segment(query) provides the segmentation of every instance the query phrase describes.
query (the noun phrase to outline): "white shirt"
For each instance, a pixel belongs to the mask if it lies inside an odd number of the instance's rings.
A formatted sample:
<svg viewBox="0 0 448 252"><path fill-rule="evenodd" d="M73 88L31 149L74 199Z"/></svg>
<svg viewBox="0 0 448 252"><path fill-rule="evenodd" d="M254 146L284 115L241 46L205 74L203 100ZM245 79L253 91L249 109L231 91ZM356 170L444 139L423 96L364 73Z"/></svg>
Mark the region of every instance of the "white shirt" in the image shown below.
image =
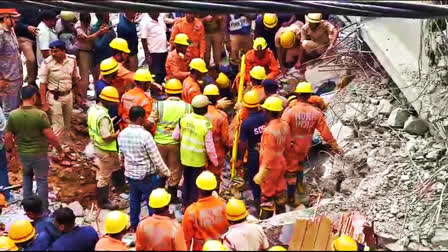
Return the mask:
<svg viewBox="0 0 448 252"><path fill-rule="evenodd" d="M55 30L54 29L50 29L45 23L41 22L40 22L37 28L38 28L39 32L37 38L36 36L36 41L37 53L36 51L37 62L39 66L43 60L43 56L41 52L41 50L50 50L49 46L52 41L58 40L58 37Z"/></svg>
<svg viewBox="0 0 448 252"><path fill-rule="evenodd" d="M159 16L158 21L154 20L147 14L145 14L145 17L143 17L140 24L141 38L146 39L149 52L152 53L164 53L168 51L168 47L166 33L166 26L163 21L163 17Z"/></svg>

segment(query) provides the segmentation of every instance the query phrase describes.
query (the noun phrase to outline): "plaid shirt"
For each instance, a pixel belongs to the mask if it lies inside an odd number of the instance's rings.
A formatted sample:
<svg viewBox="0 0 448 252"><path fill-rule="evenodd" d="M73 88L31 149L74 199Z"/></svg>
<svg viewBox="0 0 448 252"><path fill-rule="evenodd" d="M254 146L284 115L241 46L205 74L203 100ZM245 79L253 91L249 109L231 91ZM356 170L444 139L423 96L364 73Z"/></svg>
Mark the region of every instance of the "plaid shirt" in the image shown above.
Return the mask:
<svg viewBox="0 0 448 252"><path fill-rule="evenodd" d="M141 126L131 124L120 133L118 137L118 141L120 154L120 158L124 160L125 176L132 179L139 180L143 179L148 174L154 175L159 172L168 178L170 176L170 172L163 160L159 152L151 134Z"/></svg>

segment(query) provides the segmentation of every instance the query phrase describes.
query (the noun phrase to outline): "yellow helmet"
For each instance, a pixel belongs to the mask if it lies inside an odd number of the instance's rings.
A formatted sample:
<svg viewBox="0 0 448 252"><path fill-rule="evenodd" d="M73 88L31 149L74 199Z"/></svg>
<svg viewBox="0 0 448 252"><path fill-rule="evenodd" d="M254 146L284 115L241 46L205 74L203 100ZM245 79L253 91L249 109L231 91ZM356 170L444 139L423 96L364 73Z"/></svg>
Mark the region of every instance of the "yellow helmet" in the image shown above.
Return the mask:
<svg viewBox="0 0 448 252"><path fill-rule="evenodd" d="M121 232L129 226L129 216L126 214L120 211L111 211L106 215L104 225L104 229L107 235L108 234L117 234Z"/></svg>
<svg viewBox="0 0 448 252"><path fill-rule="evenodd" d="M191 44L191 43L187 34L182 33L178 33L175 37L174 42L176 44L178 44L187 46Z"/></svg>
<svg viewBox="0 0 448 252"><path fill-rule="evenodd" d="M113 49L121 51L126 53L130 53L130 48L129 50L128 44L126 40L121 38L115 38L110 42L109 46Z"/></svg>
<svg viewBox="0 0 448 252"><path fill-rule="evenodd" d="M283 110L283 102L280 98L273 96L271 96L267 98L261 107L267 110L272 111L279 112Z"/></svg>
<svg viewBox="0 0 448 252"><path fill-rule="evenodd" d="M270 248L269 247L268 251L287 251L284 247L280 246L274 246Z"/></svg>
<svg viewBox="0 0 448 252"><path fill-rule="evenodd" d="M119 98L119 94L117 89L115 87L111 86L107 86L103 88L99 96L99 98L103 99L104 100L118 103L120 102Z"/></svg>
<svg viewBox="0 0 448 252"><path fill-rule="evenodd" d="M254 66L250 71L250 76L255 79L259 80L263 80L266 79L266 72L264 67L260 66Z"/></svg>
<svg viewBox="0 0 448 252"><path fill-rule="evenodd" d="M75 12L69 11L61 11L59 16L60 16L61 19L67 22L74 22L76 20L76 16Z"/></svg>
<svg viewBox="0 0 448 252"><path fill-rule="evenodd" d="M274 13L265 13L263 16L263 24L268 28L274 28L278 23L278 18L276 14Z"/></svg>
<svg viewBox="0 0 448 252"><path fill-rule="evenodd" d="M209 171L204 171L197 177L196 182L196 184L198 188L202 190L209 191L216 189L217 185L217 181L215 175Z"/></svg>
<svg viewBox="0 0 448 252"><path fill-rule="evenodd" d="M35 237L36 233L35 229L30 222L31 221L25 220L17 220L11 225L10 230L8 234L9 238L15 243L22 243L30 240Z"/></svg>
<svg viewBox="0 0 448 252"><path fill-rule="evenodd" d="M313 93L312 83L307 81L303 81L303 82L298 83L295 90L295 93Z"/></svg>
<svg viewBox="0 0 448 252"><path fill-rule="evenodd" d="M197 96L193 97L191 104L192 107L197 108L203 108L209 105L210 103L210 102L207 96L203 95L195 95Z"/></svg>
<svg viewBox="0 0 448 252"><path fill-rule="evenodd" d="M342 235L336 239L332 242L332 247L334 251L358 251L358 246L355 240L349 236L345 235Z"/></svg>
<svg viewBox="0 0 448 252"><path fill-rule="evenodd" d="M218 77L215 82L216 82L216 85L220 88L227 88L230 84L230 80L227 76L227 75L221 72L220 72L218 76Z"/></svg>
<svg viewBox="0 0 448 252"><path fill-rule="evenodd" d="M266 40L262 37L257 37L253 42L253 49L256 50L262 50L266 49L267 45L267 44Z"/></svg>
<svg viewBox="0 0 448 252"><path fill-rule="evenodd" d="M165 85L165 92L169 94L181 94L182 92L182 84L180 80L173 78L167 81Z"/></svg>
<svg viewBox="0 0 448 252"><path fill-rule="evenodd" d="M17 251L19 250L15 243L8 237L6 236L1 236L0 239L0 251Z"/></svg>
<svg viewBox="0 0 448 252"><path fill-rule="evenodd" d="M163 188L158 188L154 190L153 190L150 195L149 198L149 206L152 208L161 208L166 206L169 205L171 199L171 195Z"/></svg>
<svg viewBox="0 0 448 252"><path fill-rule="evenodd" d="M189 65L190 68L193 69L194 69L202 73L206 73L208 72L205 61L203 59L199 58L196 58L192 59Z"/></svg>
<svg viewBox="0 0 448 252"><path fill-rule="evenodd" d="M205 86L203 93L205 95L220 95L219 90L217 86L213 84L207 84L209 85Z"/></svg>
<svg viewBox="0 0 448 252"><path fill-rule="evenodd" d="M321 23L322 19L322 13L309 13L305 15L305 18L307 22L312 23Z"/></svg>
<svg viewBox="0 0 448 252"><path fill-rule="evenodd" d="M209 240L205 242L203 246L202 251L226 251L226 247L219 241L217 240Z"/></svg>
<svg viewBox="0 0 448 252"><path fill-rule="evenodd" d="M112 57L111 57L101 61L100 68L100 70L102 75L108 75L118 71L119 70L119 66L117 61Z"/></svg>
<svg viewBox="0 0 448 252"><path fill-rule="evenodd" d="M243 219L247 217L248 216L248 212L244 203L242 200L234 199L236 198L231 198L228 202L226 206L226 216L228 220L233 221L238 221Z"/></svg>
<svg viewBox="0 0 448 252"><path fill-rule="evenodd" d="M148 69L144 68L140 68L135 72L134 79L135 81L146 82L150 82L154 81L151 73Z"/></svg>
<svg viewBox="0 0 448 252"><path fill-rule="evenodd" d="M296 35L293 31L286 31L282 33L281 32L280 39L280 44L283 48L288 49L293 47L295 43Z"/></svg>
<svg viewBox="0 0 448 252"><path fill-rule="evenodd" d="M251 91L246 92L243 97L243 106L249 108L253 108L258 107L261 101L261 100L258 94L255 90L249 90Z"/></svg>

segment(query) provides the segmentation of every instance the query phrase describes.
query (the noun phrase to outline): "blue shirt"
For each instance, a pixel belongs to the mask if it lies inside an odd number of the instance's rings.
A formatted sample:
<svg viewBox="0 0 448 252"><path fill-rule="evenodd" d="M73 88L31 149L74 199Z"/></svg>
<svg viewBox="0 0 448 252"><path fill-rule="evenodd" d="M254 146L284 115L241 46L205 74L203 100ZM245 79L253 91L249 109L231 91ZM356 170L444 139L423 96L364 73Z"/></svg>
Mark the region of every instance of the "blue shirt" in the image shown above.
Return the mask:
<svg viewBox="0 0 448 252"><path fill-rule="evenodd" d="M94 251L95 246L99 239L97 232L93 228L89 226L83 227L75 227L71 232L63 234L60 238L53 242L53 244L47 249L50 251Z"/></svg>
<svg viewBox="0 0 448 252"><path fill-rule="evenodd" d="M233 14L229 14L228 25L228 30L229 34L248 35L251 33L251 21L242 19L240 18L244 15Z"/></svg>
<svg viewBox="0 0 448 252"><path fill-rule="evenodd" d="M95 58L94 59L95 65L100 64L102 60L103 60L112 56L113 55L113 51L110 47L109 45L112 40L117 36L115 32L111 27L108 32L102 36L95 39L94 44L94 54ZM91 27L92 34L97 32L100 28L103 22L99 21L94 25Z"/></svg>
<svg viewBox="0 0 448 252"><path fill-rule="evenodd" d="M25 248L24 247L24 251L46 251L50 246L53 241L47 232L43 231L38 233L36 238L30 245Z"/></svg>
<svg viewBox="0 0 448 252"><path fill-rule="evenodd" d="M120 15L119 23L117 27L117 34L119 38L121 38L125 39L128 43L129 48L131 52L130 51L130 55L136 55L138 51L138 40L136 24L137 23L131 22L123 15Z"/></svg>
<svg viewBox="0 0 448 252"><path fill-rule="evenodd" d="M277 14L278 18L278 22L276 26L272 28L269 29L264 27L263 20L263 15L259 15L255 21L255 25L254 38L261 37L265 38L269 48L276 54L275 39L275 35L278 30L281 26L282 23L287 22L290 20L291 16L290 14Z"/></svg>
<svg viewBox="0 0 448 252"><path fill-rule="evenodd" d="M50 239L51 239L51 243L57 239L62 235L55 225L53 219L47 216L45 216L33 221L33 226L35 227L36 231L38 234L44 232L49 235Z"/></svg>
<svg viewBox="0 0 448 252"><path fill-rule="evenodd" d="M248 118L242 123L241 130L240 141L244 142L248 141L248 152L258 152L256 149L257 145L260 143L267 119L265 113L262 111L255 112L251 112Z"/></svg>

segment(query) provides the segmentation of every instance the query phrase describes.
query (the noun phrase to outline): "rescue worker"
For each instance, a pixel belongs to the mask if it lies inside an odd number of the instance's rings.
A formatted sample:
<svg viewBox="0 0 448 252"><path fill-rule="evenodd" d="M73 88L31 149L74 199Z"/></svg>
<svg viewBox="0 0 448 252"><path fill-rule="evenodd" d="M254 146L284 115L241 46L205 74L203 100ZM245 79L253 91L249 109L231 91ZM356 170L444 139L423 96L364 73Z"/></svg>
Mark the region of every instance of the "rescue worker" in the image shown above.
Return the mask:
<svg viewBox="0 0 448 252"><path fill-rule="evenodd" d="M261 101L264 101L267 97L263 87L262 82L267 78L265 70L262 66L255 66L250 70L251 90L252 90L256 91Z"/></svg>
<svg viewBox="0 0 448 252"><path fill-rule="evenodd" d="M267 42L268 47L272 50L274 54L276 53L275 48L275 35L278 30L281 26L286 27L293 23L296 19L295 15L287 14L280 14L278 15L274 13L265 13L262 15L258 15L255 21L254 38L263 37Z"/></svg>
<svg viewBox="0 0 448 252"><path fill-rule="evenodd" d="M243 95L243 106L248 112L248 117L242 122L240 132L240 137L237 160L243 160L244 156L247 150L247 161L246 165L247 171L246 176L246 180L252 193L258 213L261 197L261 191L260 186L254 183L253 179L259 170L259 152L260 148L259 145L267 120L265 113L260 110L260 106L261 100L258 95L254 90L252 90ZM237 167L241 167L240 163Z"/></svg>
<svg viewBox="0 0 448 252"><path fill-rule="evenodd" d="M185 236L185 241L188 249L193 243L193 251L202 250L204 244L207 240L220 238L226 231L229 226L226 216L226 203L221 199L212 195L212 192L217 188L217 181L215 176L210 171L204 171L196 178L196 186L199 188L200 192L199 200L188 207L184 214L182 224Z"/></svg>
<svg viewBox="0 0 448 252"><path fill-rule="evenodd" d="M331 246L334 252L335 251L359 251L357 242L352 238L349 236L345 235L341 235L332 242Z"/></svg>
<svg viewBox="0 0 448 252"><path fill-rule="evenodd" d="M174 41L177 34L182 33L186 34L191 42L189 46L187 51L192 55L192 58L200 58L204 59L206 49L205 30L203 25L200 19L196 18L194 13L186 13L184 17L174 23L170 39L171 49L175 48L174 47Z"/></svg>
<svg viewBox="0 0 448 252"><path fill-rule="evenodd" d="M218 75L218 76L215 81L215 84L218 86L219 90L220 93L222 97L228 97L226 98L231 99L233 98L230 90L230 86L231 82L229 78L225 73L221 72Z"/></svg>
<svg viewBox="0 0 448 252"><path fill-rule="evenodd" d="M318 95L314 94L312 94L307 101L308 103L317 108L323 112L328 108L328 104L323 98ZM292 107L296 105L298 101L296 95L293 95L288 98L288 107ZM309 83L305 85L311 85L312 87L312 83L308 82ZM304 83L300 84L303 85ZM308 81L303 81L306 82Z"/></svg>
<svg viewBox="0 0 448 252"><path fill-rule="evenodd" d="M209 240L205 242L203 246L202 251L227 251L226 247L218 240Z"/></svg>
<svg viewBox="0 0 448 252"><path fill-rule="evenodd" d="M1 236L0 239L0 250L3 251L17 251L19 250L15 243L7 236Z"/></svg>
<svg viewBox="0 0 448 252"><path fill-rule="evenodd" d="M203 82L202 78L206 75L204 74L208 72L208 70L206 66L205 61L200 58L193 58L189 65L190 71L190 72L189 76L183 81L183 86L182 99L186 102L190 104L195 96L201 94L201 86L200 86Z"/></svg>
<svg viewBox="0 0 448 252"><path fill-rule="evenodd" d="M40 95L42 103L42 109L45 111L49 111L52 128L56 135L67 137L71 129L71 121L73 106L73 101L77 91L76 86L80 79L78 68L75 56L66 53L65 43L59 39L50 43L51 55L43 61L39 69L40 91Z"/></svg>
<svg viewBox="0 0 448 252"><path fill-rule="evenodd" d="M260 219L265 219L271 217L275 209L276 214L285 213L285 198L284 196L286 184L285 178L286 166L285 152L291 140L290 129L288 124L281 119L281 115L283 108L283 103L280 98L271 96L266 99L262 106L265 110L268 123L264 130L261 138L260 153L260 164L259 171L254 178L254 182L260 185L262 194L261 203Z"/></svg>
<svg viewBox="0 0 448 252"><path fill-rule="evenodd" d="M133 86L134 78L134 72L127 69L124 65L129 60L129 56L130 50L127 41L121 38L115 38L110 42L109 47L113 50L113 54L112 58L113 58L119 63L119 67L116 78L112 81L112 85L119 91L120 97L128 89Z"/></svg>
<svg viewBox="0 0 448 252"><path fill-rule="evenodd" d="M103 209L117 210L118 206L110 202L108 198L109 192L109 183L112 173L120 169L117 145L117 141L116 141L118 134L114 129L112 120L108 112L108 108L119 102L119 95L117 89L112 86L106 86L101 92L99 96L99 102L91 106L87 114L87 123L90 137L94 145L95 154L97 165L99 169L96 172L97 185L96 192L96 197L98 206Z"/></svg>
<svg viewBox="0 0 448 252"><path fill-rule="evenodd" d="M283 106L285 109L288 105L288 101L287 98L284 97L279 94L278 93L279 85L277 81L269 79L266 79L262 81L262 83L263 89L266 96L266 97L273 96L280 98L283 102Z"/></svg>
<svg viewBox="0 0 448 252"><path fill-rule="evenodd" d="M181 81L188 77L189 73L189 69L188 65L191 58L187 56L187 49L191 42L186 34L182 33L178 33L175 37L174 42L174 50L170 51L168 54L165 66L166 74L166 80L170 79L175 78Z"/></svg>
<svg viewBox="0 0 448 252"><path fill-rule="evenodd" d="M106 214L104 223L104 227L105 235L101 237L98 241L95 246L95 251L128 251L129 249L127 245L121 240L128 231L129 223L129 216L121 211L112 211Z"/></svg>
<svg viewBox="0 0 448 252"><path fill-rule="evenodd" d="M222 238L224 246L233 251L263 251L267 250L269 246L269 242L266 235L263 230L263 229L259 224L251 223L247 222L246 219L249 213L246 208L244 201L233 198L231 198L228 202L226 206L226 217L231 225L228 229L228 231L224 234Z"/></svg>
<svg viewBox="0 0 448 252"><path fill-rule="evenodd" d="M138 225L136 233L136 251L186 251L187 249L184 236L184 232L177 220L170 217L169 206L171 199L171 195L163 188L159 188L152 191L149 197L149 204L152 209L154 209L154 214L143 219Z"/></svg>
<svg viewBox="0 0 448 252"><path fill-rule="evenodd" d="M267 79L273 79L280 74L280 66L275 57L271 49L267 48L267 44L265 39L261 37L257 37L253 43L253 49L246 53L246 74L245 79L246 81L250 79L250 71L256 66L260 66L264 68L267 75L266 76Z"/></svg>
<svg viewBox="0 0 448 252"><path fill-rule="evenodd" d="M17 220L12 224L8 233L8 237L13 241L20 250L29 251L46 251L51 244L52 241L47 232L44 231L37 234L35 229L32 225L29 220Z"/></svg>
<svg viewBox="0 0 448 252"><path fill-rule="evenodd" d="M182 100L181 101L182 85L179 79L169 79L165 85L165 92L169 97L163 101L158 101L153 104L153 111L150 116L149 120L156 125L156 132L154 138L160 153L165 163L170 170L171 174L167 181L167 189L171 196L171 201L176 204L179 203L177 195L178 186L182 176L182 167L180 161L180 146L178 140L173 139L172 135L177 124L184 115L191 112L191 106Z"/></svg>
<svg viewBox="0 0 448 252"><path fill-rule="evenodd" d="M277 56L280 66L281 72L286 73L288 69L293 67L297 62L299 58L300 53L302 53L301 42L301 29L304 24L300 21L297 21L289 26L285 27L280 27L275 36L275 44L277 52Z"/></svg>
<svg viewBox="0 0 448 252"><path fill-rule="evenodd" d="M332 24L326 20L322 20L322 13L309 13L305 15L306 23L301 29L301 39L302 45L304 52L299 59L299 64L295 66L300 68L300 64L307 60L313 59L319 57L334 46L338 35L338 31L336 27Z"/></svg>
<svg viewBox="0 0 448 252"><path fill-rule="evenodd" d="M212 126L208 119L204 116L207 112L210 102L206 95L198 95L192 100L193 113L184 115L179 121L173 134L173 139L180 140L180 158L183 169L184 184L182 194L182 204L184 209L192 203L196 201L198 197L198 192L193 183L199 175L204 170L208 156L208 160L215 166L218 166L218 162L215 148L213 140Z"/></svg>
<svg viewBox="0 0 448 252"><path fill-rule="evenodd" d="M311 83L307 82L302 82L297 85L295 92L297 97L297 104L292 107L288 107L282 117L282 118L289 126L291 130L292 141L288 149L286 157L287 161L287 187L288 203L294 205L295 205L295 196L296 188L297 186L298 193L302 195L305 194L305 188L303 182L303 173L304 169L303 164L311 146L313 135L316 129L320 132L321 137L331 146L332 150L338 153L343 153L333 137L330 130L327 125L324 114L318 109L307 102L313 92Z"/></svg>
<svg viewBox="0 0 448 252"><path fill-rule="evenodd" d="M208 110L205 116L209 121L212 125L213 139L218 160L218 166L214 166L208 162L206 166L206 170L211 171L217 178L219 187L221 175L225 165L225 161L227 149L229 141L228 131L229 125L228 121L228 117L226 113L216 107L220 94L219 90L217 86L213 84L210 84L204 87L204 95L206 95L210 101L210 105L208 105Z"/></svg>
<svg viewBox="0 0 448 252"><path fill-rule="evenodd" d="M118 114L122 120L120 124L121 129L125 128L130 124L129 115L130 108L134 106L139 106L143 107L146 113L145 118L145 128L150 129L150 132L154 134L155 132L154 127L150 126L148 119L152 111L153 98L147 93L154 80L151 74L148 69L142 69L137 70L134 76L135 83L135 87L122 95L120 104L119 105Z"/></svg>

